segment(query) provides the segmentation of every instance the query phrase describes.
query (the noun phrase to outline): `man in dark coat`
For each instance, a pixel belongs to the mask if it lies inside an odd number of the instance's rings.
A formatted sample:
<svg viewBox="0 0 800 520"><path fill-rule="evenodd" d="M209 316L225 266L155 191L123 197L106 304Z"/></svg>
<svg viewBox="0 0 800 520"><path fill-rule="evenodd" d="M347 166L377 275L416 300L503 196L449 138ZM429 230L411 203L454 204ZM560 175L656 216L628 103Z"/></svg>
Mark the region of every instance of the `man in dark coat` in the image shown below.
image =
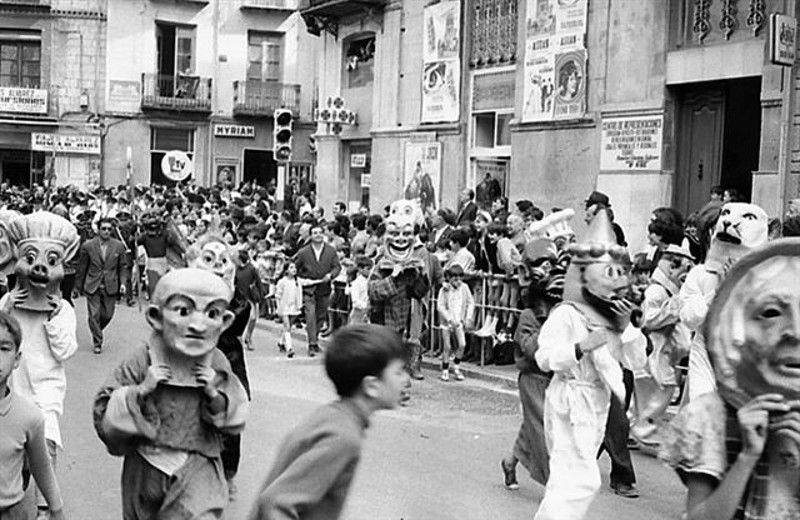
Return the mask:
<svg viewBox="0 0 800 520"><path fill-rule="evenodd" d="M86 241L80 248L76 279L76 287L86 295L89 327L92 335L95 353L100 354L103 343L103 330L110 322L114 314L117 297L125 292L128 274L126 249L124 244L111 236L114 231L113 219L101 218L98 223L98 236Z"/></svg>
<svg viewBox="0 0 800 520"><path fill-rule="evenodd" d="M305 313L309 354L310 358L321 351L318 345L318 335L327 315L327 311L331 292L331 280L337 276L341 269L338 257L334 248L325 243L322 226L315 224L310 228L310 243L299 250L296 256L297 276L303 287L303 302Z"/></svg>

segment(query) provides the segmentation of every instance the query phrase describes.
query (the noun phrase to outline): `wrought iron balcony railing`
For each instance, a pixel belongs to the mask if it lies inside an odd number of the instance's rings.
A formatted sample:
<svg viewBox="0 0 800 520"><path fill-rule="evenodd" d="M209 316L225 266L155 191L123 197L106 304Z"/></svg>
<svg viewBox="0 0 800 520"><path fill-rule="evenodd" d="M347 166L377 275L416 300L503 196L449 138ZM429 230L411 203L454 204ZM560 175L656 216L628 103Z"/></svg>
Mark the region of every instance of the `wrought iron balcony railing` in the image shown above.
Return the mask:
<svg viewBox="0 0 800 520"><path fill-rule="evenodd" d="M306 24L308 33L319 36L323 30L329 32L336 37L338 37L339 20L344 17L351 17L358 16L366 18L380 18L388 0L300 0L299 10Z"/></svg>
<svg viewBox="0 0 800 520"><path fill-rule="evenodd" d="M157 109L206 112L211 110L212 79L191 75L169 75L153 73L142 73L142 109Z"/></svg>
<svg viewBox="0 0 800 520"><path fill-rule="evenodd" d="M295 115L299 115L300 105L300 95L301 85L255 80L246 80L244 81L234 81L234 94L233 115L271 116L275 109L284 108L292 110Z"/></svg>

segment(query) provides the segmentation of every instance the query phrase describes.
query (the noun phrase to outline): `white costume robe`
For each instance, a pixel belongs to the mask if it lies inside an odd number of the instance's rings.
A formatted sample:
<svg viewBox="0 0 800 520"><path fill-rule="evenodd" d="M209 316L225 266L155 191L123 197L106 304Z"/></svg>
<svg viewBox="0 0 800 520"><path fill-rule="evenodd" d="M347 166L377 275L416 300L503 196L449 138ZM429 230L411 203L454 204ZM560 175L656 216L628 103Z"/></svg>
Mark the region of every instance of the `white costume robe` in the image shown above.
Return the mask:
<svg viewBox="0 0 800 520"><path fill-rule="evenodd" d="M64 300L60 309L49 321L46 313L29 311L15 308L10 313L19 321L22 332L21 357L19 368L12 375L11 384L14 391L32 400L43 411L45 418L45 437L62 447L59 423L59 418L63 411L63 406L66 390L66 378L64 362L78 350L76 331L77 325L74 308ZM8 293L0 301L0 308L4 305L9 297Z"/></svg>
<svg viewBox="0 0 800 520"><path fill-rule="evenodd" d="M610 401L611 393L598 372L590 354L576 359L575 345L586 338L590 332L586 318L573 305L563 304L553 309L539 332L539 348L534 356L542 371L553 371L554 375L546 391L544 417L546 441L550 458L550 473L544 497L534 520L582 520L601 483L600 474L596 456L603 439ZM629 325L621 335L608 330L610 341L602 349L607 349L613 358L631 370L643 367L646 362L646 340L639 329Z"/></svg>
<svg viewBox="0 0 800 520"><path fill-rule="evenodd" d="M690 348L687 387L684 399L690 401L703 394L716 391L716 380L705 346L705 339L701 330L710 304L714 297L719 283L719 275L715 269L704 264L694 267L688 274L680 292L681 307L680 318L683 323L696 333Z"/></svg>

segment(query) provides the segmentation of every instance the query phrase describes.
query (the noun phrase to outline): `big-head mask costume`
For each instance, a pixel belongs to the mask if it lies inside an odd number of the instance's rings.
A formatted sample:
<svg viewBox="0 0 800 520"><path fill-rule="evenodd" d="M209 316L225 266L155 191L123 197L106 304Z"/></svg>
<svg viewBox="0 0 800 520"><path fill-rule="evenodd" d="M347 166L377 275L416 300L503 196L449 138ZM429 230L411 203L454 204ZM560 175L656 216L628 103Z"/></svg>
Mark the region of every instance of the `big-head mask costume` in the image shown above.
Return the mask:
<svg viewBox="0 0 800 520"><path fill-rule="evenodd" d="M232 249L221 236L207 233L201 237L191 246L187 249L186 256L188 266L192 268L207 270L212 272L224 280L229 287L233 288L236 269L236 265L233 257L234 253Z"/></svg>
<svg viewBox="0 0 800 520"><path fill-rule="evenodd" d="M185 268L170 271L160 279L153 293L151 304L147 310L147 319L153 330L148 344L153 365L167 365L170 369L169 384L177 386L202 386L197 380L194 369L198 366L210 366L219 337L233 320L233 313L227 309L233 295L233 289L219 277L207 270Z"/></svg>
<svg viewBox="0 0 800 520"><path fill-rule="evenodd" d="M630 315L617 312L620 306L628 304L627 296L630 290L630 260L626 248L617 245L616 240L607 211L601 209L592 220L585 236L581 242L569 245L567 250L571 258L564 284L564 300L580 311L590 329L605 328L611 332L608 345L592 351L589 354L599 374L608 387L620 400L624 400L625 392L619 360L612 355L611 350L619 351L619 337L630 324Z"/></svg>
<svg viewBox="0 0 800 520"><path fill-rule="evenodd" d="M705 325L706 345L722 399L733 409L738 409L755 397L766 394L780 394L787 402L800 400L800 267L800 238L775 240L755 250L740 259L729 271L710 306ZM800 450L795 433L789 434L773 424L782 418L783 414L771 411L766 445L756 470L758 477L749 484L755 487L745 508L763 511L761 518L798 518L800 514ZM752 499L756 494L761 503Z"/></svg>
<svg viewBox="0 0 800 520"><path fill-rule="evenodd" d="M392 268L396 263L409 267L418 267L419 261L415 258L414 251L419 244L419 240L417 230L422 220L422 214L417 203L410 200L399 200L392 203L390 207L390 213L385 222L386 230L384 235L383 252L379 268Z"/></svg>
<svg viewBox="0 0 800 520"><path fill-rule="evenodd" d="M57 309L61 298L60 284L64 276L64 263L70 260L77 252L80 242L76 227L67 220L52 213L42 211L20 217L12 220L8 225L8 238L16 253L17 259L15 270L17 277L17 290L24 294L23 300L16 304L17 308L40 312L52 312Z"/></svg>
<svg viewBox="0 0 800 520"><path fill-rule="evenodd" d="M768 239L768 216L762 208L753 204L745 203L727 203L723 207L712 235L708 254L705 262L706 266L721 271L725 266L733 263L753 249L766 243Z"/></svg>

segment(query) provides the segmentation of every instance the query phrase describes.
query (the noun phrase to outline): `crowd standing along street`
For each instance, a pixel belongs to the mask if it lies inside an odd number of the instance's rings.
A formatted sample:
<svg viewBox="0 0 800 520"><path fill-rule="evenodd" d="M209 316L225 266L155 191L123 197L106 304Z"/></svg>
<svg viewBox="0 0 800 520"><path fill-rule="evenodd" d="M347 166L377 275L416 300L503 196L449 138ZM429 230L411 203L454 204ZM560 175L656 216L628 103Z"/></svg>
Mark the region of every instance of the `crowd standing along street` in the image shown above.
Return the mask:
<svg viewBox="0 0 800 520"><path fill-rule="evenodd" d="M800 200L796 2L781 0L690 1L686 0L222 0L0 0L0 496L0 519L193 519L532 518L544 520L611 518L800 519Z"/></svg>

